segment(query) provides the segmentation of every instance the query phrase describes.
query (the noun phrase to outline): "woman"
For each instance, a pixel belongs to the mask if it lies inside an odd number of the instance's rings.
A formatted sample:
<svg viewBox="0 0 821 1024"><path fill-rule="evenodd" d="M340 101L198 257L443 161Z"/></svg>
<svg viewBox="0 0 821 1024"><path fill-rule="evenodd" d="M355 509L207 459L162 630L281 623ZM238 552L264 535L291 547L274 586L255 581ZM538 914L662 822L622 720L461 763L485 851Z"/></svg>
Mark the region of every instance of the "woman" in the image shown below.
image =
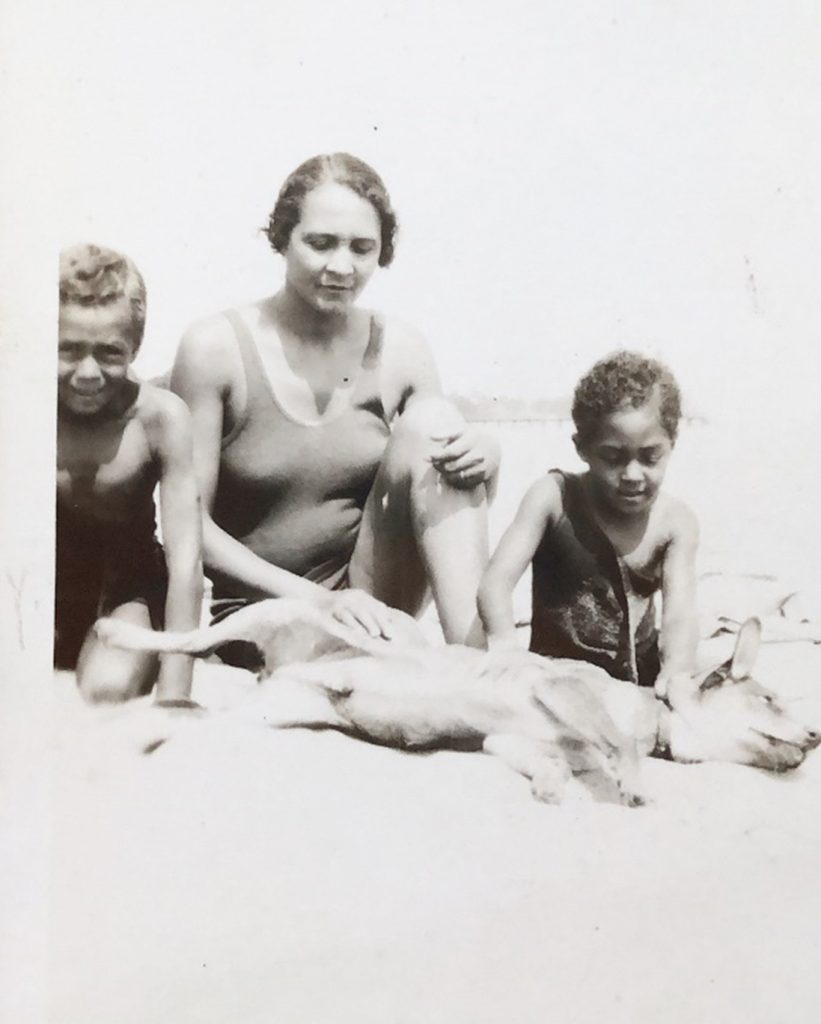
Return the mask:
<svg viewBox="0 0 821 1024"><path fill-rule="evenodd" d="M195 430L195 455L204 508L204 561L217 598L231 599L230 606L267 596L297 596L322 604L341 622L390 639L403 619L392 608L417 616L432 591L447 642L484 643L476 608L476 590L487 559L486 500L499 464L498 446L472 428L442 396L436 368L425 342L414 330L356 306L356 300L377 267L391 264L397 223L383 181L364 161L342 153L309 159L288 176L265 231L274 250L285 258L285 283L275 296L198 322L183 335L170 385L190 406Z"/></svg>

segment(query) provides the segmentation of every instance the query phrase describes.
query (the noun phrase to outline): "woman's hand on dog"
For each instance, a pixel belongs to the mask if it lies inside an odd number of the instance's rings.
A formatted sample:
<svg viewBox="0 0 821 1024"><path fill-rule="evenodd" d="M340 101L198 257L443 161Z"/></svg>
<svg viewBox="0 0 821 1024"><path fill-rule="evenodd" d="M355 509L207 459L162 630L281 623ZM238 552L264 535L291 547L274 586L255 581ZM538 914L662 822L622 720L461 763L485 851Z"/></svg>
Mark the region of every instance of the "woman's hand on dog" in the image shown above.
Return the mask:
<svg viewBox="0 0 821 1024"><path fill-rule="evenodd" d="M327 610L337 622L356 632L363 632L372 638L391 640L394 634L393 624L394 612L390 607L361 589L347 589L330 593L327 600Z"/></svg>

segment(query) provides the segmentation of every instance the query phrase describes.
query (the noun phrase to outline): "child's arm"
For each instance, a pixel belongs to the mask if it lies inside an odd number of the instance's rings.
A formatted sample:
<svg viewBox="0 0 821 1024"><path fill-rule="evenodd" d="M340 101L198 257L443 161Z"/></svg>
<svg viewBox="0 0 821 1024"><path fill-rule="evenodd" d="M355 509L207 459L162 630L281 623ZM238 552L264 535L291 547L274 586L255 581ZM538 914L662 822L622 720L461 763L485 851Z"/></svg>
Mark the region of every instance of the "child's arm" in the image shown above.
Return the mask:
<svg viewBox="0 0 821 1024"><path fill-rule="evenodd" d="M194 472L190 416L184 403L174 395L163 392L157 418L156 449L160 465L160 513L163 543L169 579L165 610L165 629L171 631L187 631L198 627L200 618L203 580L200 500ZM188 699L191 691L193 662L187 655L163 655L156 690L156 700Z"/></svg>
<svg viewBox="0 0 821 1024"><path fill-rule="evenodd" d="M532 560L549 522L561 509L561 495L558 485L551 477L547 476L533 484L524 496L513 522L503 535L488 565L479 588L478 599L479 611L487 633L490 648L516 643L516 635L512 597L515 586Z"/></svg>
<svg viewBox="0 0 821 1024"><path fill-rule="evenodd" d="M660 653L661 667L655 690L663 697L666 692L666 683L676 673L695 671L698 636L698 625L696 601L696 558L698 543L698 524L695 515L685 505L677 503L672 512L672 528L662 568L662 616L660 636Z"/></svg>

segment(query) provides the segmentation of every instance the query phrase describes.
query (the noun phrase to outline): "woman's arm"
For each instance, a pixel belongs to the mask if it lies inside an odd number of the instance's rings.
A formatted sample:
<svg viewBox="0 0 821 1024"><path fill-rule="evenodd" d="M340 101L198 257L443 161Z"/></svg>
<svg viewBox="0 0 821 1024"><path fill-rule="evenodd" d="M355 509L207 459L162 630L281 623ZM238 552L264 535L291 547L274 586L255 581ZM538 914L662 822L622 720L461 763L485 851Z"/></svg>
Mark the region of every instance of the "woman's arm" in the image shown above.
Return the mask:
<svg viewBox="0 0 821 1024"><path fill-rule="evenodd" d="M491 648L517 644L512 597L514 589L533 558L550 520L560 511L561 495L556 482L548 476L536 481L525 494L513 522L503 535L487 567L478 592L478 608L488 636L488 646Z"/></svg>
<svg viewBox="0 0 821 1024"><path fill-rule="evenodd" d="M187 331L180 342L171 378L171 388L187 405L192 416L194 466L202 504L203 551L205 566L241 583L244 590L251 589L261 597L288 596L314 600L322 588L265 561L219 527L211 516L218 481L225 408L232 394L238 386L244 387L242 364L227 323L223 326L216 317L196 325Z"/></svg>
<svg viewBox="0 0 821 1024"><path fill-rule="evenodd" d="M361 628L373 636L389 636L391 631L388 609L369 595L352 591L334 592L268 562L251 551L215 523L212 514L219 472L226 409L233 397L240 408L245 403L245 381L241 358L228 324L220 317L197 323L181 339L171 377L171 389L183 399L190 411L193 431L194 466L202 505L203 554L206 567L241 583L245 591L249 590L261 597L293 597L326 606L329 612L346 624Z"/></svg>

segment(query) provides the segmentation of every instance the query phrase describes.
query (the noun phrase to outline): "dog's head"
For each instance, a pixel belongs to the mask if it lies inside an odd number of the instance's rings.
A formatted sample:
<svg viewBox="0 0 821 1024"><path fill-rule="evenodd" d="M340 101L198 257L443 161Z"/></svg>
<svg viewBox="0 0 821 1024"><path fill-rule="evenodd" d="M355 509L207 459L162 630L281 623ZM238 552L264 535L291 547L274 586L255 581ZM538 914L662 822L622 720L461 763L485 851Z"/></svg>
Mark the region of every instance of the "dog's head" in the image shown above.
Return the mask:
<svg viewBox="0 0 821 1024"><path fill-rule="evenodd" d="M784 772L800 765L807 751L821 744L821 734L793 721L780 698L757 682L751 675L761 641L761 626L758 619L751 618L740 627L732 657L724 663L700 676L676 676L669 682L668 697L672 712L670 716L670 749L675 760L696 762L707 761L724 761Z"/></svg>

